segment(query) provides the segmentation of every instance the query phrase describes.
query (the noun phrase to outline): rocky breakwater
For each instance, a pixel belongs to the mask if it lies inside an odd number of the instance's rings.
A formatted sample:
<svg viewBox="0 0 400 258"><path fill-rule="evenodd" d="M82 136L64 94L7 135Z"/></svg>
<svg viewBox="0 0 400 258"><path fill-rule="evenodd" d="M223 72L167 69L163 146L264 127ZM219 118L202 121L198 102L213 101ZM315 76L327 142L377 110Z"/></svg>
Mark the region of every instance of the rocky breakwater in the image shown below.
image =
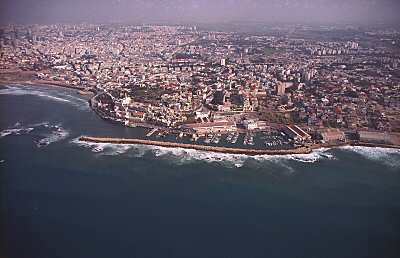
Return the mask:
<svg viewBox="0 0 400 258"><path fill-rule="evenodd" d="M256 155L277 155L300 154L308 154L312 152L312 149L307 147L301 147L293 149L270 150L252 149L231 148L223 147L201 145L193 144L189 144L172 142L154 141L150 140L129 138L130 139L120 138L111 138L95 137L83 136L79 138L80 141L98 143L124 144L132 144L151 145L164 147L175 148L193 149L196 150L213 152L235 154L242 154L255 156Z"/></svg>

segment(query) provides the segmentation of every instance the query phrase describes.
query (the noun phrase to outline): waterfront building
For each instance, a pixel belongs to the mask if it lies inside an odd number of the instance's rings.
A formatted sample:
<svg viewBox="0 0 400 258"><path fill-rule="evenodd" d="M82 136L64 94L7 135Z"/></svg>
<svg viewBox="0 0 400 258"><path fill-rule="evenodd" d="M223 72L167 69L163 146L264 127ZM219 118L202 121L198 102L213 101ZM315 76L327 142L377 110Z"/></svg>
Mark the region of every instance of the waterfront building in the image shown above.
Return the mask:
<svg viewBox="0 0 400 258"><path fill-rule="evenodd" d="M296 141L303 142L311 140L311 136L302 129L296 125L293 125L289 126L285 126L283 130L288 136Z"/></svg>
<svg viewBox="0 0 400 258"><path fill-rule="evenodd" d="M344 141L345 139L345 135L340 129L334 128L327 128L319 131L319 133L321 137L324 142L331 142Z"/></svg>
<svg viewBox="0 0 400 258"><path fill-rule="evenodd" d="M181 127L184 129L190 129L196 131L199 135L210 133L215 133L230 132L237 131L237 129L236 124L232 121L225 121L221 122L216 122L198 123L186 124Z"/></svg>

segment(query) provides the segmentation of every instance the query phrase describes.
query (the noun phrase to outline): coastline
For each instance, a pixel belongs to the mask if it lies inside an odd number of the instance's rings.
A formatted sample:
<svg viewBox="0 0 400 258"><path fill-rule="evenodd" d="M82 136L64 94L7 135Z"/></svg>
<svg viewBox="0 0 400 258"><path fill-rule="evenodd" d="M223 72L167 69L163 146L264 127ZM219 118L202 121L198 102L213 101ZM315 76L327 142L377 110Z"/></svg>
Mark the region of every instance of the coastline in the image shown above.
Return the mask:
<svg viewBox="0 0 400 258"><path fill-rule="evenodd" d="M62 88L72 90L76 90L76 92L80 95L84 97L88 100L95 96L95 92L91 91L87 91L83 88L81 87L77 87L60 82L55 81L37 80L20 80L22 81L14 80L10 81L8 80L4 80L0 79L0 86L20 86L24 87L24 86L45 87L49 87Z"/></svg>
<svg viewBox="0 0 400 258"><path fill-rule="evenodd" d="M355 146L375 148L387 148L400 150L400 145L394 145L375 143L355 141L351 141L334 144L316 144L290 149L286 149L270 150L235 148L194 144L179 143L173 142L156 141L143 139L127 138L95 137L82 136L78 139L86 142L101 143L124 144L137 144L176 148L191 149L203 151L232 154L241 154L254 156L257 155L279 155L302 154L309 154L316 150L323 148L336 148L348 146ZM88 98L89 92L83 92L81 87L75 87L61 82L40 80L20 80L22 81L15 80L9 81L0 79L0 85L37 86L45 86L65 88L75 90L81 95ZM103 114L99 114L97 110L93 109L98 116L109 121L114 121L114 120L104 116Z"/></svg>
<svg viewBox="0 0 400 258"><path fill-rule="evenodd" d="M84 95L94 95L96 94L94 89L88 90L84 87L69 84L63 81L51 80L40 79L33 77L33 73L28 71L13 70L9 71L8 70L4 71L0 70L0 85L6 86L7 85L29 86L42 87L46 86L51 87L57 87L69 89L73 90L77 90L79 94Z"/></svg>

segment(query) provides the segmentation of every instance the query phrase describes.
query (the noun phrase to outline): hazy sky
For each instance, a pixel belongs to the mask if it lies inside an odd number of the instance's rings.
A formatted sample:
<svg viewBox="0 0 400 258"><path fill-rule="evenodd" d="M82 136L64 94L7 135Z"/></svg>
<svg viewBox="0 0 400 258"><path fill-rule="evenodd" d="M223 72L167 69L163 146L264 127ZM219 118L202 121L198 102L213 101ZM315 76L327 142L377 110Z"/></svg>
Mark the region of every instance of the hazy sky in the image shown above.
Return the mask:
<svg viewBox="0 0 400 258"><path fill-rule="evenodd" d="M317 22L321 23L344 22L369 22L374 23L379 21L394 22L400 22L400 0L0 0L0 22L5 23L31 23L98 22L104 23L111 22L169 22L173 23L184 22L205 22L255 21L268 22Z"/></svg>

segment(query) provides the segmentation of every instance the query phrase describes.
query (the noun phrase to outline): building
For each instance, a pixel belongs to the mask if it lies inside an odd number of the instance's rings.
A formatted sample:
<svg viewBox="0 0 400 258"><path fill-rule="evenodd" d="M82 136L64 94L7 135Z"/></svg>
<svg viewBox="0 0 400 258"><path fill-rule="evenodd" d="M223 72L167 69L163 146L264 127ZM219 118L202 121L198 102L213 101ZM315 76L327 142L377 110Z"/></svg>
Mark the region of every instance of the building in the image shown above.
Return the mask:
<svg viewBox="0 0 400 258"><path fill-rule="evenodd" d="M251 130L258 129L258 125L257 121L249 119L250 120L245 120L243 121L243 125L247 130Z"/></svg>
<svg viewBox="0 0 400 258"><path fill-rule="evenodd" d="M125 114L126 121L139 121L143 122L145 119L145 115L147 115L143 112L135 110L128 110Z"/></svg>
<svg viewBox="0 0 400 258"><path fill-rule="evenodd" d="M276 87L276 94L280 96L284 95L285 93L286 88L286 84L282 82L278 82L277 86Z"/></svg>
<svg viewBox="0 0 400 258"><path fill-rule="evenodd" d="M360 141L364 142L379 143L389 143L391 142L390 135L387 133L383 132L365 131L358 131L358 134Z"/></svg>
<svg viewBox="0 0 400 258"><path fill-rule="evenodd" d="M330 142L345 141L345 135L341 130L334 128L328 128L320 131L319 134L324 142Z"/></svg>
<svg viewBox="0 0 400 258"><path fill-rule="evenodd" d="M229 132L236 131L237 129L236 125L234 122L230 121L225 121L223 122L216 122L198 123L186 124L182 126L182 129L193 130L197 133L201 135L202 134L212 133Z"/></svg>
<svg viewBox="0 0 400 258"><path fill-rule="evenodd" d="M283 129L284 131L288 136L296 141L300 141L302 142L311 140L311 136L299 127L296 125L292 125L294 126L287 126Z"/></svg>
<svg viewBox="0 0 400 258"><path fill-rule="evenodd" d="M221 59L220 62L221 66L226 66L226 59Z"/></svg>
<svg viewBox="0 0 400 258"><path fill-rule="evenodd" d="M209 121L211 113L210 111L206 109L201 109L203 110L199 110L195 112L195 118L196 120L200 119L202 122L207 121Z"/></svg>

